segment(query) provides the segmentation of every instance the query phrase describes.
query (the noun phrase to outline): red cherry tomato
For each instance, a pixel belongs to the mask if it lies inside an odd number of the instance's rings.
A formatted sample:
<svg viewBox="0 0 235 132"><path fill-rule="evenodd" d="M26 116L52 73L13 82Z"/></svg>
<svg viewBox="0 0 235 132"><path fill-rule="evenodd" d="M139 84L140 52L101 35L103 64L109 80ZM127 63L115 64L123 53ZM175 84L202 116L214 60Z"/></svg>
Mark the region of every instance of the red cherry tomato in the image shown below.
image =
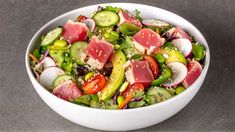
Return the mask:
<svg viewBox="0 0 235 132"><path fill-rule="evenodd" d="M85 16L81 15L77 17L76 21L78 22L82 22L88 18Z"/></svg>
<svg viewBox="0 0 235 132"><path fill-rule="evenodd" d="M157 78L159 73L159 68L157 63L153 57L149 56L145 56L145 60L149 62L150 68L154 76L154 78Z"/></svg>
<svg viewBox="0 0 235 132"><path fill-rule="evenodd" d="M132 96L133 93L139 90L143 91L144 93L144 85L139 83L135 83L137 84L129 85L126 90L121 93L121 95L125 98L129 98L127 97Z"/></svg>
<svg viewBox="0 0 235 132"><path fill-rule="evenodd" d="M82 88L85 93L90 94L95 94L102 90L104 87L106 83L106 80L104 75L100 74L96 74L83 84Z"/></svg>

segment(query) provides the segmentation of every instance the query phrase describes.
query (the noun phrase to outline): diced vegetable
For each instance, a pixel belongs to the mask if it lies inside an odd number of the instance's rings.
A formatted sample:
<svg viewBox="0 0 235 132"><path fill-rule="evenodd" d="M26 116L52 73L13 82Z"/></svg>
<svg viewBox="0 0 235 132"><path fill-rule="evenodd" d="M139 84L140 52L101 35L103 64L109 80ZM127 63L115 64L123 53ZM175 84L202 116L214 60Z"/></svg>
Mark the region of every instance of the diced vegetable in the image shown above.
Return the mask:
<svg viewBox="0 0 235 132"><path fill-rule="evenodd" d="M56 40L54 44L53 44L55 48L65 48L67 46L67 42L64 40Z"/></svg>
<svg viewBox="0 0 235 132"><path fill-rule="evenodd" d="M186 90L186 88L182 86L178 86L177 88L176 86L176 93L177 95L181 93L185 90Z"/></svg>

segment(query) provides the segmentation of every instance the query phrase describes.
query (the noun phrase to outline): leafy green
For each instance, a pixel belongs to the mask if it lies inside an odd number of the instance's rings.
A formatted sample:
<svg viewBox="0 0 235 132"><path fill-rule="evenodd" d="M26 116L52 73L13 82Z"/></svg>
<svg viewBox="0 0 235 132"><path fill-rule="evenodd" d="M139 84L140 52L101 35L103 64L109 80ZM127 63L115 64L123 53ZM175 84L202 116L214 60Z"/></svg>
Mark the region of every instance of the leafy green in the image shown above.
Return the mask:
<svg viewBox="0 0 235 132"><path fill-rule="evenodd" d="M62 50L58 50L52 49L50 50L49 51L49 55L54 59L52 60L56 60L55 61L58 65L60 68L64 60L64 52L66 51Z"/></svg>
<svg viewBox="0 0 235 132"><path fill-rule="evenodd" d="M48 46L40 46L39 50L40 54L44 54L48 48Z"/></svg>
<svg viewBox="0 0 235 132"><path fill-rule="evenodd" d="M171 72L170 68L165 65L161 65L161 69L160 74L158 78L156 80L152 81L151 85L153 86L157 86L163 83L170 78L172 73Z"/></svg>
<svg viewBox="0 0 235 132"><path fill-rule="evenodd" d="M198 61L202 60L205 56L206 52L205 51L205 47L201 44L197 43L193 43L192 52L195 60Z"/></svg>
<svg viewBox="0 0 235 132"><path fill-rule="evenodd" d="M141 107L145 105L145 101L143 100L139 101L133 102L135 101L131 102L128 103L129 108L136 108Z"/></svg>
<svg viewBox="0 0 235 132"><path fill-rule="evenodd" d="M107 6L104 8L102 9L106 11L111 11L117 13L120 9L121 11L121 8L109 6Z"/></svg>
<svg viewBox="0 0 235 132"><path fill-rule="evenodd" d="M124 36L132 36L137 33L137 32L141 29L133 24L127 23L123 23L118 29L122 34Z"/></svg>
<svg viewBox="0 0 235 132"><path fill-rule="evenodd" d="M135 13L135 17L141 21L142 21L142 19L140 15L141 12L140 11L136 9L134 12Z"/></svg>
<svg viewBox="0 0 235 132"><path fill-rule="evenodd" d="M119 33L115 31L111 31L109 32L105 32L104 35L105 40L111 43L116 44L118 43L119 37Z"/></svg>
<svg viewBox="0 0 235 132"><path fill-rule="evenodd" d="M80 105L83 104L87 106L91 105L90 104L91 99L90 95L83 95L74 100L74 104L75 103Z"/></svg>
<svg viewBox="0 0 235 132"><path fill-rule="evenodd" d="M144 57L140 54L136 54L132 56L131 59L138 60L142 60L143 58Z"/></svg>
<svg viewBox="0 0 235 132"><path fill-rule="evenodd" d="M36 49L33 51L33 54L39 61L41 57L41 55L38 49Z"/></svg>
<svg viewBox="0 0 235 132"><path fill-rule="evenodd" d="M61 65L61 68L67 72L69 75L71 72L73 67L73 63L74 63L70 56L70 54L65 52L64 55L64 60Z"/></svg>
<svg viewBox="0 0 235 132"><path fill-rule="evenodd" d="M128 59L141 59L141 55L140 57L141 54L134 46L132 42L131 37L126 36L125 40L120 46L120 47L124 52L124 53Z"/></svg>
<svg viewBox="0 0 235 132"><path fill-rule="evenodd" d="M143 97L144 93L142 90L138 90L134 93L133 98L139 98Z"/></svg>

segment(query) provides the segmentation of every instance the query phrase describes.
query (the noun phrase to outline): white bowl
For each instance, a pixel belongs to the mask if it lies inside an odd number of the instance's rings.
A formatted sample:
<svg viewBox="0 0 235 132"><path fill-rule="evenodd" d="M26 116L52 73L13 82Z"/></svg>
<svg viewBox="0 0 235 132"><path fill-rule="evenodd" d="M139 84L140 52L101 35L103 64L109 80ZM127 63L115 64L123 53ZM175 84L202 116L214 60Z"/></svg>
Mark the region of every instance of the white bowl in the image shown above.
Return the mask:
<svg viewBox="0 0 235 132"><path fill-rule="evenodd" d="M205 39L198 29L189 22L183 18L175 14L165 10L156 7L138 4L126 3L109 3L105 4L99 4L100 6L104 6L109 5L119 7L132 11L136 9L140 10L142 18L158 18L166 21L172 24L177 25L181 27L187 31L190 35L194 36L197 41L205 45L206 49L206 56L204 66L202 73L199 78L195 81L193 85L189 87L186 91L170 99L160 103L153 105L140 108L131 109L123 110L107 110L90 108L77 105L63 100L55 96L42 87L35 78L30 67L30 60L28 55L34 49L39 46L40 37L47 32L53 28L59 25L63 25L69 19L75 20L78 15L83 14L89 16L97 9L98 5L94 5L81 8L74 10L57 17L49 22L45 25L34 35L29 44L27 49L25 58L26 68L30 79L35 89L40 96L46 103L50 107L59 114L65 118L71 121L80 125L95 129L115 131L124 130L132 130L147 127L161 122L167 119L175 114L188 104L198 91L200 88L204 80L209 67L210 57L209 48L207 43Z"/></svg>

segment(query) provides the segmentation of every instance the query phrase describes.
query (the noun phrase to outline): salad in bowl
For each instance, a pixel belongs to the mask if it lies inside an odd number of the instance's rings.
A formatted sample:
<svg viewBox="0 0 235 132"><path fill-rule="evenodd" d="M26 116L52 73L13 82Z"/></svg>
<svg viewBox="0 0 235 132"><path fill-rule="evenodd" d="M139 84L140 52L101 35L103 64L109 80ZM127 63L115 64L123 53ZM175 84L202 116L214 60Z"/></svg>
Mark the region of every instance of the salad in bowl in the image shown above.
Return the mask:
<svg viewBox="0 0 235 132"><path fill-rule="evenodd" d="M57 97L75 104L93 108L106 109L131 109L151 105L162 102L180 94L195 82L202 72L206 54L206 50L204 45L198 42L182 28L166 21L154 18L148 19L143 19L140 14L142 13L136 9L134 13L122 8L110 6L104 6L98 8L90 17L83 14L77 14L77 18L73 20L69 19L63 24L53 28L41 37L40 47L36 48L29 54L30 58L30 66L38 82L46 89Z"/></svg>

